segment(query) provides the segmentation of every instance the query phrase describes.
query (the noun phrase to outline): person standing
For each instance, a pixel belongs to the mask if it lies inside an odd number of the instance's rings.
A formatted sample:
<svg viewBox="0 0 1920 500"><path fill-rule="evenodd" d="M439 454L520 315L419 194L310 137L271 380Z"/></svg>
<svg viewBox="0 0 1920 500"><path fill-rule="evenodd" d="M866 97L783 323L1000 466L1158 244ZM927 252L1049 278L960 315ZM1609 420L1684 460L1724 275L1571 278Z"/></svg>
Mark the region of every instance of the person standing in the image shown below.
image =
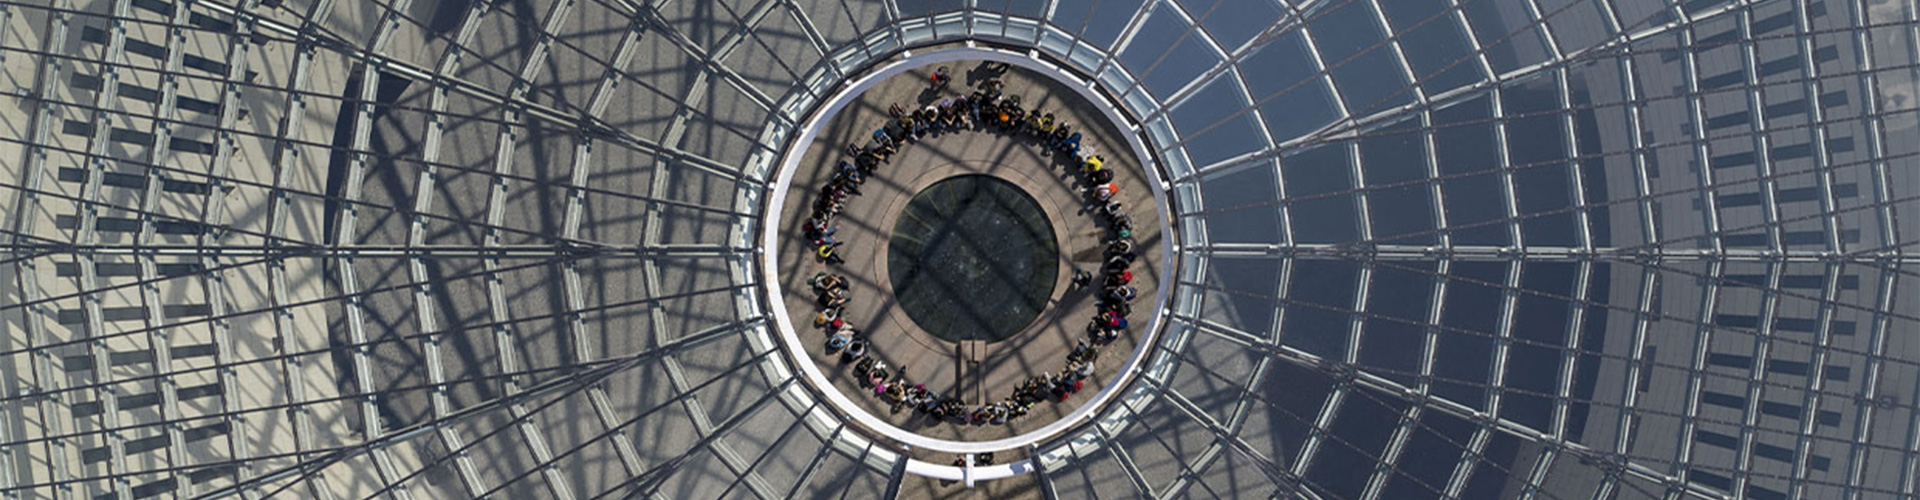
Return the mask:
<svg viewBox="0 0 1920 500"><path fill-rule="evenodd" d="M1073 274L1071 280L1071 287L1074 289L1081 289L1088 286L1093 277L1092 273L1083 270L1076 267L1073 270Z"/></svg>

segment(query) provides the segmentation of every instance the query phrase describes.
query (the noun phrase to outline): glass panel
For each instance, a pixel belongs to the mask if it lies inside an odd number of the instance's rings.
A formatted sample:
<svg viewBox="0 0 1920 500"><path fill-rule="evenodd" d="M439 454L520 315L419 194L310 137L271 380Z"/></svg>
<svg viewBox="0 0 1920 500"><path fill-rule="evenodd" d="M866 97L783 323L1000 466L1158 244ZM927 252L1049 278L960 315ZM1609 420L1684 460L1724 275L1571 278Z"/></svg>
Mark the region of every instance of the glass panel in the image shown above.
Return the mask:
<svg viewBox="0 0 1920 500"><path fill-rule="evenodd" d="M1397 426L1400 417L1408 405L1398 399L1356 385L1345 398L1305 476L1307 482L1317 486L1332 498L1362 499L1366 485Z"/></svg>
<svg viewBox="0 0 1920 500"><path fill-rule="evenodd" d="M1143 4L1145 0L1060 0L1055 6L1051 20L1053 24L1079 36L1087 42L1104 49L1112 47L1124 28Z"/></svg>
<svg viewBox="0 0 1920 500"><path fill-rule="evenodd" d="M1357 196L1353 189L1350 149L1341 143L1314 148L1282 159L1282 172L1294 237L1302 243L1340 243L1360 240L1360 216Z"/></svg>
<svg viewBox="0 0 1920 500"><path fill-rule="evenodd" d="M1396 0L1379 3L1381 8L1400 39L1400 44L1417 80L1430 95L1483 80L1479 64L1466 33L1448 7L1446 0Z"/></svg>
<svg viewBox="0 0 1920 500"><path fill-rule="evenodd" d="M1511 332L1513 341L1509 348L1504 379L1507 388L1516 389L1502 394L1501 416L1540 431L1551 431L1554 396L1558 394L1564 353L1574 305L1570 302L1579 273L1577 264L1562 262L1531 262L1522 266L1522 293L1518 295Z"/></svg>
<svg viewBox="0 0 1920 500"><path fill-rule="evenodd" d="M1579 244L1578 220L1572 208L1575 198L1564 116L1557 87L1552 79L1540 79L1527 84L1506 89L1501 95L1504 113L1513 117L1506 127L1510 162L1514 170L1512 175L1523 239L1527 244L1571 247Z"/></svg>
<svg viewBox="0 0 1920 500"><path fill-rule="evenodd" d="M1169 4L1161 4L1146 21L1118 59L1134 73L1141 76L1147 89L1157 97L1164 99L1191 82L1203 72L1222 61L1218 54L1209 48L1201 38L1201 34L1190 27Z"/></svg>
<svg viewBox="0 0 1920 500"><path fill-rule="evenodd" d="M1383 243L1431 245L1438 242L1435 219L1431 180L1426 159L1425 136L1418 131L1420 123L1416 120L1405 120L1368 133L1369 137L1360 141L1361 165L1369 190L1367 198L1373 238Z"/></svg>
<svg viewBox="0 0 1920 500"><path fill-rule="evenodd" d="M1215 242L1281 242L1281 208L1268 203L1282 190L1273 172L1273 163L1260 162L1223 173L1214 173L1200 179L1200 196L1206 199L1208 228L1208 240Z"/></svg>
<svg viewBox="0 0 1920 500"><path fill-rule="evenodd" d="M1365 309L1368 314L1362 332L1358 363L1364 371L1389 378L1410 386L1416 385L1427 342L1428 319L1432 304L1435 262L1411 262L1374 266Z"/></svg>
<svg viewBox="0 0 1920 500"><path fill-rule="evenodd" d="M1435 499L1445 490L1458 460L1465 452L1474 430L1473 424L1441 412L1425 411L1405 444L1405 450L1396 464L1382 491L1382 498Z"/></svg>
<svg viewBox="0 0 1920 500"><path fill-rule="evenodd" d="M1278 295L1280 282L1281 260L1269 259L1215 257L1209 261L1209 275L1205 277L1205 284L1229 293L1210 295L1204 317L1245 332L1263 334L1273 331L1277 303L1272 298Z"/></svg>
<svg viewBox="0 0 1920 500"><path fill-rule="evenodd" d="M1328 359L1343 360L1347 355L1353 304L1359 285L1359 266L1356 262L1344 260L1297 260L1291 272L1281 335L1282 343Z"/></svg>
<svg viewBox="0 0 1920 500"><path fill-rule="evenodd" d="M1331 73L1350 114L1365 114L1409 102L1413 96L1407 89L1408 84L1403 70L1387 43L1385 34L1369 2L1347 2L1320 13L1310 21L1310 28L1322 61Z"/></svg>
<svg viewBox="0 0 1920 500"><path fill-rule="evenodd" d="M1296 138L1330 123L1341 116L1341 110L1335 106L1330 85L1321 76L1300 32L1295 30L1265 45L1245 59L1238 67L1254 100L1260 104L1260 110L1275 141L1282 142Z"/></svg>
<svg viewBox="0 0 1920 500"><path fill-rule="evenodd" d="M1525 4L1517 2L1468 2L1463 7L1467 20L1496 73L1504 73L1518 68L1543 62L1550 58L1550 53Z"/></svg>
<svg viewBox="0 0 1920 500"><path fill-rule="evenodd" d="M1499 161L1491 110L1484 96L1464 103L1435 111L1433 115L1436 130L1434 140L1439 171L1444 180L1441 185L1448 231L1455 245L1488 245L1503 246L1510 243L1507 223L1503 220L1506 214L1505 191L1498 173Z"/></svg>
<svg viewBox="0 0 1920 500"><path fill-rule="evenodd" d="M1495 339L1499 337L1503 294L1499 284L1504 282L1509 264L1498 262L1454 261L1448 272L1448 280L1441 313L1441 324L1434 359L1434 393L1453 401L1475 408L1483 407L1494 355Z"/></svg>
<svg viewBox="0 0 1920 500"><path fill-rule="evenodd" d="M966 8L967 0L911 0L897 2L901 18L908 18L940 13L958 11Z"/></svg>
<svg viewBox="0 0 1920 500"><path fill-rule="evenodd" d="M1542 0L1538 8L1549 17L1548 25L1561 50L1567 54L1591 48L1605 42L1616 34L1607 18L1605 2L1586 0ZM1756 36L1764 34L1756 32Z"/></svg>
<svg viewBox="0 0 1920 500"><path fill-rule="evenodd" d="M1282 13L1280 5L1274 0L1182 0L1188 12L1199 18L1202 25L1224 50L1230 51L1246 43L1263 30L1271 27Z"/></svg>
<svg viewBox="0 0 1920 500"><path fill-rule="evenodd" d="M1293 461L1331 392L1333 381L1322 371L1290 362L1269 362L1269 370L1258 387L1263 403L1256 403L1249 413L1240 435L1253 449L1283 465Z"/></svg>
<svg viewBox="0 0 1920 500"><path fill-rule="evenodd" d="M1266 143L1251 115L1246 113L1247 103L1242 90L1231 78L1222 77L1216 79L1177 106L1171 114L1173 124L1186 142L1186 149L1192 161L1203 169L1215 162L1264 148Z"/></svg>

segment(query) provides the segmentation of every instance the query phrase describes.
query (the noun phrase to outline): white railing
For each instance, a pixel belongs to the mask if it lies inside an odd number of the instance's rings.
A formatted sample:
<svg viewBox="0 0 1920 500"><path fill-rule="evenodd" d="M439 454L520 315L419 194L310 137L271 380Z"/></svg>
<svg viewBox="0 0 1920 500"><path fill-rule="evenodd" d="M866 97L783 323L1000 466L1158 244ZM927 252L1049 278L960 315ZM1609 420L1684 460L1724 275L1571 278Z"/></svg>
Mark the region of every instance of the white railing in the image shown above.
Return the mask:
<svg viewBox="0 0 1920 500"><path fill-rule="evenodd" d="M1146 360L1164 323L1171 278L1159 281L1152 315L1135 349L1118 375L1089 401L1066 416L1039 429L1008 438L985 441L955 441L924 436L900 428L868 412L836 388L808 354L784 305L784 295L779 286L780 225L764 224L761 230L760 270L779 341L795 361L799 373L848 422L908 448L961 455L1020 450L1054 438L1095 419L1098 412L1124 391ZM799 162L818 136L820 127L869 89L888 78L918 67L949 62L983 60L1008 63L1066 83L1126 133L1122 135L1149 175L1162 233L1160 269L1173 270L1179 240L1172 233L1165 179L1141 137L1142 130L1092 87L1096 84L1033 54L971 45L964 47L943 48L924 52L903 51L895 60L865 72L806 119L800 132L784 152L764 206L769 212L783 207ZM958 467L906 458L905 471L930 478L967 482L1005 478L1034 471L1036 457L1005 464Z"/></svg>

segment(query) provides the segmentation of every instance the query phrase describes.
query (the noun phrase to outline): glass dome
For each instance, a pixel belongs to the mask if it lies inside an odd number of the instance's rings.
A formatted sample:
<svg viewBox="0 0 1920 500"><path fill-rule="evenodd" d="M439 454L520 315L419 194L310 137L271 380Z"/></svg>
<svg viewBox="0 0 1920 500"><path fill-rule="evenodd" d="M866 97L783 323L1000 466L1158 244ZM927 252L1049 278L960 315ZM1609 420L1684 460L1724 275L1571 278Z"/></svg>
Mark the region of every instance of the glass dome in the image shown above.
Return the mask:
<svg viewBox="0 0 1920 500"><path fill-rule="evenodd" d="M1920 343L1908 250L1920 184L1919 9L1882 0L802 0L768 1L51 0L0 4L0 180L5 266L0 311L0 495L23 498L923 498L970 486L998 498L1569 499L1865 499L1920 495ZM1034 458L1014 477L950 486L826 405L774 339L756 245L778 160L825 98L874 65L962 44L1010 50L1068 71L1121 106L1164 180L1177 270L1144 368L1112 403L1069 433L1020 451Z"/></svg>

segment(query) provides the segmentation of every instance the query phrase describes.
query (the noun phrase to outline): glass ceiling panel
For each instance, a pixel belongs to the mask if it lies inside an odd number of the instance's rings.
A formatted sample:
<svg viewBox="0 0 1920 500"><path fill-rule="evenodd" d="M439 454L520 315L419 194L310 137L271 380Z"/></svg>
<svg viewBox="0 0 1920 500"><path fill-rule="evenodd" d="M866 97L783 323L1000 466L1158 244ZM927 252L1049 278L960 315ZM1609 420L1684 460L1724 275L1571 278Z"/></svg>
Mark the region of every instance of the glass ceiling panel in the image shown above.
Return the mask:
<svg viewBox="0 0 1920 500"><path fill-rule="evenodd" d="M1352 313L1360 284L1360 265L1354 262L1339 260L1316 261L1303 261L1291 270L1281 328L1283 344L1327 359L1346 359L1353 317Z"/></svg>
<svg viewBox="0 0 1920 500"><path fill-rule="evenodd" d="M1377 374L1409 387L1417 385L1422 372L1430 336L1429 318L1432 313L1437 264L1429 262L1410 262L1387 266L1378 266L1371 269L1364 312L1365 317L1360 339L1356 365L1370 373Z"/></svg>
<svg viewBox="0 0 1920 500"><path fill-rule="evenodd" d="M1470 495L1480 498L1519 498L1522 490L1531 485L1527 479L1545 446L1537 442L1524 440L1506 432L1492 432L1488 441L1474 463L1475 467L1462 492L1463 496Z"/></svg>
<svg viewBox="0 0 1920 500"><path fill-rule="evenodd" d="M1202 457L1206 448L1214 443L1213 430L1172 404L1158 404L1133 414L1137 418L1131 426L1114 436L1114 443L1127 451L1130 458L1151 490L1164 491L1186 472L1199 466L1193 462Z"/></svg>
<svg viewBox="0 0 1920 500"><path fill-rule="evenodd" d="M934 14L964 10L969 2L965 0L917 0L897 2L901 18L907 18L925 16Z"/></svg>
<svg viewBox="0 0 1920 500"><path fill-rule="evenodd" d="M1495 74L1501 74L1549 60L1552 56L1536 23L1525 4L1517 2L1474 1L1465 3L1461 7L1476 41L1485 50L1485 55Z"/></svg>
<svg viewBox="0 0 1920 500"><path fill-rule="evenodd" d="M1380 462L1402 412L1408 406L1397 399L1383 398L1364 389L1348 391L1336 413L1332 424L1322 436L1321 445L1310 462L1303 480L1312 488L1333 498L1361 498L1376 464Z"/></svg>
<svg viewBox="0 0 1920 500"><path fill-rule="evenodd" d="M1079 36L1084 41L1104 50L1112 47L1123 30L1143 4L1145 0L1059 0L1055 5L1050 19L1053 24Z"/></svg>
<svg viewBox="0 0 1920 500"><path fill-rule="evenodd" d="M1512 323L1512 338L1504 371L1500 416L1533 429L1554 432L1555 399L1559 397L1570 329L1579 308L1572 301L1580 273L1579 265L1567 262L1540 262L1521 265L1521 295L1517 296Z"/></svg>
<svg viewBox="0 0 1920 500"><path fill-rule="evenodd" d="M1440 323L1434 355L1434 393L1449 400L1477 409L1485 410L1496 345L1503 335L1504 294L1500 288L1511 266L1500 262L1455 261L1444 271L1446 290L1442 300Z"/></svg>
<svg viewBox="0 0 1920 500"><path fill-rule="evenodd" d="M1267 144L1259 132L1254 116L1247 112L1247 103L1244 91L1231 75L1222 74L1177 105L1170 115L1175 129L1182 137L1190 160L1201 169L1222 160L1264 148Z"/></svg>
<svg viewBox="0 0 1920 500"><path fill-rule="evenodd" d="M991 12L995 12L1032 19L1043 18L1046 13L1047 5L1042 2L1033 2L1017 0L978 0L977 4L980 9Z"/></svg>
<svg viewBox="0 0 1920 500"><path fill-rule="evenodd" d="M1342 243L1360 240L1361 217L1358 194L1354 188L1351 148L1344 144L1331 144L1299 152L1281 159L1282 177L1286 181L1285 191L1294 238L1301 243Z"/></svg>
<svg viewBox="0 0 1920 500"><path fill-rule="evenodd" d="M1165 385L1166 389L1177 394L1182 399L1214 422L1223 423L1230 422L1234 417L1234 412L1245 402L1247 386L1262 358L1240 339L1229 339L1213 333L1199 333L1194 335L1185 352L1180 355L1180 365Z"/></svg>
<svg viewBox="0 0 1920 500"><path fill-rule="evenodd" d="M1515 209L1521 220L1522 241L1529 245L1570 247L1579 245L1582 229L1574 208L1577 196L1572 162L1568 162L1570 155L1562 97L1553 79L1543 78L1501 91L1502 110L1510 119L1506 123L1508 160L1513 167L1512 183L1517 202Z"/></svg>
<svg viewBox="0 0 1920 500"><path fill-rule="evenodd" d="M1207 229L1207 241L1215 243L1275 243L1284 241L1279 207L1266 203L1272 194L1280 190L1272 162L1254 162L1243 166L1205 175L1200 182L1201 194L1207 206L1218 207L1204 216Z"/></svg>
<svg viewBox="0 0 1920 500"><path fill-rule="evenodd" d="M1355 1L1326 5L1308 18L1307 27L1313 34L1315 45L1324 61L1329 65L1335 65L1361 53L1379 49L1385 46L1386 34L1368 1Z"/></svg>
<svg viewBox="0 0 1920 500"><path fill-rule="evenodd" d="M1920 372L1909 257L1920 150L1912 7L1897 1L1592 0L1466 1L1075 0L487 3L418 0L397 11L384 2L184 2L141 0L6 7L1 84L20 104L0 132L19 160L0 162L0 211L12 244L0 314L9 324L0 382L36 391L0 399L0 421L23 422L0 445L11 452L1 488L24 496L151 497L324 492L343 499L382 496L399 484L416 496L850 498L909 484L895 454L831 418L801 418L817 402L766 345L749 273L763 182L738 173L763 172L810 103L849 71L938 44L1050 18L1044 58L1092 74L1144 121L1177 201L1176 331L1151 351L1170 362L1125 390L1143 397L1041 447L1070 455L1033 480L1054 497L1186 497L1457 498L1912 498Z"/></svg>
<svg viewBox="0 0 1920 500"><path fill-rule="evenodd" d="M1349 114L1362 115L1409 102L1413 96L1407 89L1409 83L1380 23L1379 17L1368 2L1347 2L1321 11L1308 21L1314 44L1340 92Z"/></svg>
<svg viewBox="0 0 1920 500"><path fill-rule="evenodd" d="M1239 436L1256 452L1279 464L1292 464L1298 460L1297 456L1333 390L1336 381L1321 371L1295 363L1278 362L1269 364L1269 369L1258 388L1257 398L1249 410L1248 416Z"/></svg>
<svg viewBox="0 0 1920 500"><path fill-rule="evenodd" d="M1359 142L1361 167L1368 189L1365 193L1369 213L1391 215L1370 218L1372 237L1384 243L1428 245L1437 243L1435 204L1424 133L1420 131L1420 121L1409 119L1367 132L1368 136Z"/></svg>
<svg viewBox="0 0 1920 500"><path fill-rule="evenodd" d="M1537 3L1548 20L1546 24L1561 51L1565 53L1571 53L1596 46L1605 42L1617 33L1609 21L1606 2L1578 0L1543 0Z"/></svg>
<svg viewBox="0 0 1920 500"><path fill-rule="evenodd" d="M1200 19L1200 23L1223 50L1231 51L1245 44L1262 31L1273 25L1284 11L1282 6L1274 0L1182 0L1181 4L1187 12Z"/></svg>
<svg viewBox="0 0 1920 500"><path fill-rule="evenodd" d="M1218 257L1209 262L1211 269L1206 281L1201 284L1214 291L1207 296L1202 316L1209 320L1240 331L1261 334L1273 331L1277 303L1272 299L1278 296L1283 262L1275 259L1237 258Z"/></svg>
<svg viewBox="0 0 1920 500"><path fill-rule="evenodd" d="M1451 415L1434 411L1426 411L1421 414L1403 446L1412 456L1405 455L1397 461L1382 490L1383 498L1436 499L1447 489L1450 478L1457 464L1451 457L1463 456L1471 437L1472 425Z"/></svg>
<svg viewBox="0 0 1920 500"><path fill-rule="evenodd" d="M1263 45L1239 64L1240 71L1267 124L1271 136L1278 142L1292 140L1322 127L1341 116L1341 110L1335 103L1330 85L1325 80L1307 47L1303 31L1295 30L1282 35L1274 41Z"/></svg>
<svg viewBox="0 0 1920 500"><path fill-rule="evenodd" d="M1199 476L1187 490L1187 494L1196 498L1234 499L1239 498L1261 498L1285 495L1260 467L1262 463L1236 450L1221 453Z"/></svg>
<svg viewBox="0 0 1920 500"><path fill-rule="evenodd" d="M1144 68L1143 73L1136 73L1151 93L1159 99L1164 99L1189 84L1203 72L1219 64L1222 58L1202 40L1205 33L1194 29L1182 19L1171 4L1162 3L1148 18L1120 56L1121 62L1131 68Z"/></svg>
<svg viewBox="0 0 1920 500"><path fill-rule="evenodd" d="M1506 212L1507 199L1503 176L1499 172L1500 163L1494 118L1489 97L1482 96L1433 112L1435 157L1442 180L1441 195L1444 202L1447 233L1454 245L1510 245Z"/></svg>

